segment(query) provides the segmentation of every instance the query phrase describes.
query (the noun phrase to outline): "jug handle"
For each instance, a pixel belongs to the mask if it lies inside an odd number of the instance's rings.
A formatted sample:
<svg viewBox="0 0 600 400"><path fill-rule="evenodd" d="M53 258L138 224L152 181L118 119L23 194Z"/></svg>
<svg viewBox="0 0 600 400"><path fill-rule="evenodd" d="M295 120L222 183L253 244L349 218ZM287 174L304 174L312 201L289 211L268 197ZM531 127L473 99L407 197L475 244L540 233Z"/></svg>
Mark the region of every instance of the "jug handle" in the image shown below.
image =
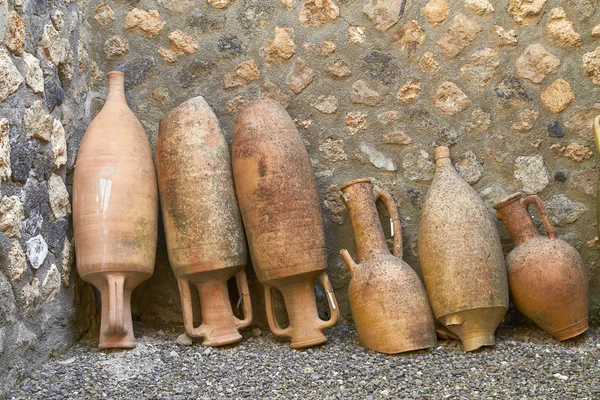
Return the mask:
<svg viewBox="0 0 600 400"><path fill-rule="evenodd" d="M325 329L330 328L336 325L339 319L339 307L331 284L327 274L324 270L323 273L319 276L319 280L322 284L325 291L330 310L330 316L329 320L323 322L321 329Z"/></svg>
<svg viewBox="0 0 600 400"><path fill-rule="evenodd" d="M597 151L600 153L600 115L599 115L594 118L593 123L593 132Z"/></svg>
<svg viewBox="0 0 600 400"><path fill-rule="evenodd" d="M207 331L208 328L203 324L196 328L193 323L193 312L191 295L190 286L189 282L183 279L177 279L180 296L181 300L184 324L185 330L188 336L196 338L206 337Z"/></svg>
<svg viewBox="0 0 600 400"><path fill-rule="evenodd" d="M376 200L380 197L388 211L393 224L394 230L394 240L393 255L402 259L403 255L402 230L398 212L395 202L391 196L376 185L373 185L373 189Z"/></svg>
<svg viewBox="0 0 600 400"><path fill-rule="evenodd" d="M342 259L346 265L350 273L351 277L354 275L355 269L357 265L349 253L346 249L343 249L339 251Z"/></svg>
<svg viewBox="0 0 600 400"><path fill-rule="evenodd" d="M540 198L536 195L531 195L521 201L526 209L532 204L534 204L549 237L553 239L557 239L557 234L555 229L552 224L545 210L545 208Z"/></svg>
<svg viewBox="0 0 600 400"><path fill-rule="evenodd" d="M272 292L274 289L273 287L263 284L265 291L265 302L267 318L270 330L274 335L278 336L291 337L291 325L284 329L281 328L278 322L276 317L272 300Z"/></svg>
<svg viewBox="0 0 600 400"><path fill-rule="evenodd" d="M118 276L109 275L107 278L108 288L109 315L108 322L108 326L109 334L114 334L119 335L128 333L125 329L123 304L123 297L125 277L120 275Z"/></svg>
<svg viewBox="0 0 600 400"><path fill-rule="evenodd" d="M243 269L235 275L238 291L240 295L243 307L244 317L243 321L238 319L237 324L238 328L244 328L250 325L252 321L253 317L252 307L251 302L247 279L245 269Z"/></svg>

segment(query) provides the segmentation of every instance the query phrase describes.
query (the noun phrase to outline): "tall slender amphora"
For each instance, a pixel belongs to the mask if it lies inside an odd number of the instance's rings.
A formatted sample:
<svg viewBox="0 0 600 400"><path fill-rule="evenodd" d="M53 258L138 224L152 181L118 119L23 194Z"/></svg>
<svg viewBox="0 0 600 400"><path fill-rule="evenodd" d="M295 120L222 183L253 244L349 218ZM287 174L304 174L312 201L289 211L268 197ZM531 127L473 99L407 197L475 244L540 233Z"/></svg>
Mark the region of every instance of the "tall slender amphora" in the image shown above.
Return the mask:
<svg viewBox="0 0 600 400"><path fill-rule="evenodd" d="M486 205L471 186L460 177L452 164L448 147L441 146L435 149L436 169L435 176L424 201L418 235L418 249L425 283L435 316L440 323L461 339L466 352L494 344L494 332L504 316L508 306L508 287L505 264L500 241L493 216Z"/></svg>
<svg viewBox="0 0 600 400"><path fill-rule="evenodd" d="M155 170L150 146L143 127L127 105L124 92L124 73L115 71L108 74L108 94L104 107L89 126L82 140L77 157L73 186L73 219L78 271L82 279L93 284L100 291L102 307L101 326L99 348L135 348L130 305L131 292L134 288L153 274L157 236L158 196Z"/></svg>
<svg viewBox="0 0 600 400"><path fill-rule="evenodd" d="M266 310L270 328L274 335L291 337L291 347L298 348L311 346L326 342L326 337L321 331L336 324L339 316L338 308L332 288L326 273L326 252L321 211L315 180L306 150L291 118L280 104L271 100L259 100L247 104L239 113L235 124L232 149L233 169L236 190L254 267L258 278L265 288ZM289 326L283 330L279 325L273 310L271 296L274 287L282 293L290 322ZM321 281L327 294L331 315L328 321L321 320L318 315L313 283L317 280Z"/></svg>
<svg viewBox="0 0 600 400"><path fill-rule="evenodd" d="M246 244L234 189L228 145L221 131L218 120L210 107L202 97L195 97L183 103L164 116L159 122L159 135L156 147L157 170L162 210L170 263L178 281L186 333L192 337L201 337L205 346L218 346L233 343L243 339L237 329L248 326L253 318L245 270L247 258ZM240 320L233 315L228 292L227 281L235 275L239 292L243 300L244 319ZM202 325L194 327L190 284L196 287L199 294L202 317Z"/></svg>
<svg viewBox="0 0 600 400"><path fill-rule="evenodd" d="M565 340L585 332L588 328L589 286L580 255L571 245L559 238L546 213L543 204L537 195L531 195L521 201L522 193L516 193L494 205L498 219L503 221L513 240L515 247L506 257L510 293L515 304L521 312L558 340ZM548 236L540 235L528 211L528 207L532 204L536 206Z"/></svg>
<svg viewBox="0 0 600 400"><path fill-rule="evenodd" d="M359 263L354 262L347 250L342 250L341 255L352 276L349 287L349 297L353 319L361 342L364 346L376 351L390 354L432 347L437 344L434 322L428 298L422 283L411 267L402 260L402 231L396 206L392 197L378 187L373 185L369 179L356 179L341 186L343 197L348 207L354 233ZM384 201L393 222L394 236L394 255L389 251L381 225L375 202L380 198Z"/></svg>

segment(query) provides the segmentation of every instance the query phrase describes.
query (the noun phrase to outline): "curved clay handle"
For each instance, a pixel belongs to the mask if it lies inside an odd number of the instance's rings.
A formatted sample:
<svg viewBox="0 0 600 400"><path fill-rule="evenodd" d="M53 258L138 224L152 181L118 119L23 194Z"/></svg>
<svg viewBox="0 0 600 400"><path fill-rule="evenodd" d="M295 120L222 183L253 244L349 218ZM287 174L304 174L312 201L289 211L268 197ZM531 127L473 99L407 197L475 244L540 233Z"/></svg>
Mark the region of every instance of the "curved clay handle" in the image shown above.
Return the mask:
<svg viewBox="0 0 600 400"><path fill-rule="evenodd" d="M263 283L265 291L265 305L266 311L269 327L272 333L277 336L291 337L291 325L284 329L282 329L278 323L273 304L272 299L272 291L275 289Z"/></svg>
<svg viewBox="0 0 600 400"><path fill-rule="evenodd" d="M340 249L340 254L350 273L351 277L354 275L355 269L357 265L349 253L346 249L342 249L341 251Z"/></svg>
<svg viewBox="0 0 600 400"><path fill-rule="evenodd" d="M252 321L253 317L252 307L251 303L250 296L246 274L245 269L243 269L235 275L237 285L239 294L240 294L243 307L244 317L243 321L238 319L237 328L243 328L249 326Z"/></svg>
<svg viewBox="0 0 600 400"><path fill-rule="evenodd" d="M555 229L552 224L546 212L543 204L540 198L536 195L531 195L521 201L527 210L531 204L534 204L549 237L553 239L557 239L557 234Z"/></svg>
<svg viewBox="0 0 600 400"><path fill-rule="evenodd" d="M206 326L203 324L196 328L193 323L193 312L191 295L189 282L183 279L177 279L180 296L181 300L184 324L185 330L188 336L196 338L202 338L206 336L207 330Z"/></svg>
<svg viewBox="0 0 600 400"><path fill-rule="evenodd" d="M593 132L597 151L600 153L600 115L599 115L594 118L593 123Z"/></svg>
<svg viewBox="0 0 600 400"><path fill-rule="evenodd" d="M387 208L393 223L394 231L394 240L393 255L402 258L403 256L402 230L398 212L395 202L391 196L376 185L373 185L373 191L376 198L381 198L386 207Z"/></svg>
<svg viewBox="0 0 600 400"><path fill-rule="evenodd" d="M334 292L328 277L325 271L319 276L319 280L322 284L326 293L327 298L330 310L330 318L322 324L321 329L326 329L332 327L336 325L339 319L339 307L336 300Z"/></svg>
<svg viewBox="0 0 600 400"><path fill-rule="evenodd" d="M124 306L123 297L125 278L124 276L116 276L110 275L107 277L108 285L108 300L109 304L108 325L108 333L112 335L122 335L127 333L124 327L125 324L123 308Z"/></svg>

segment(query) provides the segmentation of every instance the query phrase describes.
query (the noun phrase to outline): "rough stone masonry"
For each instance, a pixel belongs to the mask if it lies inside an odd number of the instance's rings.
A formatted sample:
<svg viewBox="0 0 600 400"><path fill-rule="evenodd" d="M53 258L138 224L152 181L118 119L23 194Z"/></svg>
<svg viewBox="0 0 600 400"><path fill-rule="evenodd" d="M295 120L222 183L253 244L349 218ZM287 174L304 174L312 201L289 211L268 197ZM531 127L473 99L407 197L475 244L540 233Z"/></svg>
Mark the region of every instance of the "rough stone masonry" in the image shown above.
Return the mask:
<svg viewBox="0 0 600 400"><path fill-rule="evenodd" d="M369 176L394 196L401 214L406 261L420 273L416 241L421 202L434 173L433 146L440 144L452 145L453 160L460 173L490 204L517 190L541 196L561 237L576 247L584 258L592 289L591 316L597 324L600 305L600 248L595 221L595 202L598 173L590 121L600 110L600 11L595 0L466 0L462 1L369 0L0 0L0 281L0 385L15 381L30 362L71 344L95 319L92 287L81 282L75 273L70 217L70 189L78 145L89 121L101 107L106 92L105 73L116 68L126 72L128 102L143 124L154 147L160 116L192 96L202 95L214 109L229 140L237 111L251 99L266 97L281 101L295 121L311 156L325 216L330 276L343 313L349 314L346 292L349 276L338 255L339 248L353 249L353 234L338 187L350 179ZM134 314L142 320L181 323L179 298L162 237L159 246L155 276L134 292ZM254 284L254 302L258 322L265 319L259 286ZM506 252L512 248L507 231L498 223Z"/></svg>

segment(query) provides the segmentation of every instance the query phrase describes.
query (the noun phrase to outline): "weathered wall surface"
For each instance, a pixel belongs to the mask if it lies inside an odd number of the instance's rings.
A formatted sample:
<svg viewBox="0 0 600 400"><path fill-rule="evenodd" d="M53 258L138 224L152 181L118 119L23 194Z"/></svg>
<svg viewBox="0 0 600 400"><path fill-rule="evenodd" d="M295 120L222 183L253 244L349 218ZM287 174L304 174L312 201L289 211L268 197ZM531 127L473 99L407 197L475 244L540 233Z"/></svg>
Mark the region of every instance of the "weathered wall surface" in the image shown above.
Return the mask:
<svg viewBox="0 0 600 400"><path fill-rule="evenodd" d="M68 1L0 0L0 143L0 395L33 365L44 360L53 351L67 348L88 328L95 313L93 293L88 287L81 285L72 266L73 255L70 237L70 186L76 149L87 124L85 109L89 60L85 38L82 29L82 4Z"/></svg>
<svg viewBox="0 0 600 400"><path fill-rule="evenodd" d="M600 112L600 13L594 0L421 1L283 0L142 0L97 2L90 6L86 21L94 33L92 52L95 90L105 91L101 73L120 68L128 74L128 96L131 107L143 123L153 145L156 141L158 121L164 113L192 96L203 95L215 111L229 140L237 111L247 101L265 96L280 101L294 118L309 150L319 185L325 217L329 255L329 272L344 313L349 313L346 292L349 276L338 255L340 248L354 249L351 227L337 187L348 180L369 175L393 195L401 213L406 261L419 271L416 239L421 203L435 169L431 151L436 144L452 144L452 156L463 177L491 203L518 190L541 196L560 235L581 252L589 272L595 318L600 305L600 263L595 218L597 164L590 124L591 118ZM179 321L179 301L163 243L159 248L156 275L136 292L137 313L144 319ZM507 231L498 224L507 252L511 247Z"/></svg>

